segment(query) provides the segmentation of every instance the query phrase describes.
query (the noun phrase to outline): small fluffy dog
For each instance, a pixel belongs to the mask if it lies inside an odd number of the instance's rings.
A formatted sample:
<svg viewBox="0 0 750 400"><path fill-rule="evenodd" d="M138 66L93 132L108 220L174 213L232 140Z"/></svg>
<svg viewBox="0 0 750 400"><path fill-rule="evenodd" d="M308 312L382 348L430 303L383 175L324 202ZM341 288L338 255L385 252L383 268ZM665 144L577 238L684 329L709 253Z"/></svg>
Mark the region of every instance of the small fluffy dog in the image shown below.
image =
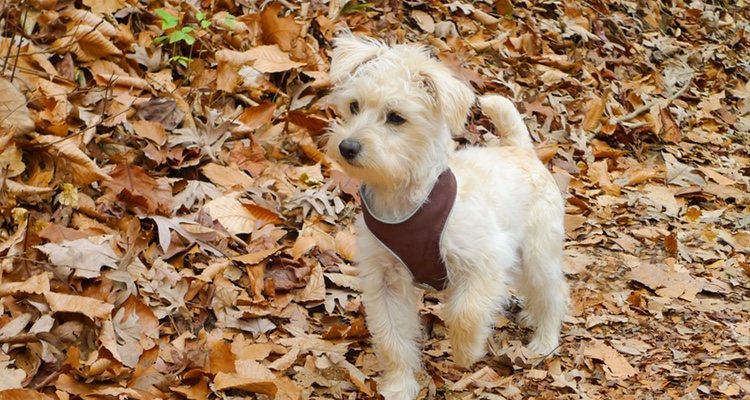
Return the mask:
<svg viewBox="0 0 750 400"><path fill-rule="evenodd" d="M521 115L507 98L491 95L478 97L482 110L504 134L502 146L455 151L451 133L461 132L475 96L471 89L456 78L448 68L431 57L426 49L411 45L388 46L380 42L348 34L335 38L330 74L334 87L332 98L341 118L332 125L326 151L349 175L363 181L362 199L374 219L399 224L423 207L441 175L449 169L455 176L455 200L439 235L439 257L445 267L446 277L444 316L455 362L467 368L485 354L485 344L497 314L509 297L511 284L524 299L523 319L536 330L528 348L543 355L555 351L568 302L568 292L563 273L564 207L559 189L545 166L537 158ZM398 256L378 239L361 217L358 221L357 258L368 327L384 370L379 387L386 399L414 399L420 390L415 374L421 368L421 354L418 343L421 333L413 275Z"/></svg>

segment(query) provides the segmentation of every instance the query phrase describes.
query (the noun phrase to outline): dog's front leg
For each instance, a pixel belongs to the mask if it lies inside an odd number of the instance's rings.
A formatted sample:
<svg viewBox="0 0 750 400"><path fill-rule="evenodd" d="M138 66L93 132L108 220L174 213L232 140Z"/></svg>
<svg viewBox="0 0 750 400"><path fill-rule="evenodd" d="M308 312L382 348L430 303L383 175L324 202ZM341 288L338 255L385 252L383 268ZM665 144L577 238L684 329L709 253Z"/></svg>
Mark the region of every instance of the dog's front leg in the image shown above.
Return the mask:
<svg viewBox="0 0 750 400"><path fill-rule="evenodd" d="M375 351L383 369L383 373L379 386L379 390L386 400L411 400L415 398L420 388L415 376L421 365L420 350L417 341L421 333L417 304L417 300L411 276L402 265L395 263L383 263L371 261L360 261L360 279L368 329L371 333Z"/></svg>

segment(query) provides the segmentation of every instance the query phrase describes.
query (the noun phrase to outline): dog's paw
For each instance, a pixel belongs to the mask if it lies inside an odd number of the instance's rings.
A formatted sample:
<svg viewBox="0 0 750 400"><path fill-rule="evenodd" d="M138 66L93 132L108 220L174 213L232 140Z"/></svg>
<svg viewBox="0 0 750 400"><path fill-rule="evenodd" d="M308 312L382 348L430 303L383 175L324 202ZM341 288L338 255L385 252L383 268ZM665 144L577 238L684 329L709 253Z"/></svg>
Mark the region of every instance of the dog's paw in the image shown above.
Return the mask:
<svg viewBox="0 0 750 400"><path fill-rule="evenodd" d="M379 391L385 400L414 400L418 394L420 389L420 386L413 374L404 372L398 373L389 373L384 376L379 384Z"/></svg>
<svg viewBox="0 0 750 400"><path fill-rule="evenodd" d="M454 362L460 366L460 367L468 369L475 363L485 354L485 350L483 346L476 346L476 348L468 348L469 346L465 344L457 347L454 343L452 354Z"/></svg>
<svg viewBox="0 0 750 400"><path fill-rule="evenodd" d="M559 345L559 340L557 335L543 335L538 333L534 335L531 341L528 345L527 348L533 352L542 355L546 356L555 353Z"/></svg>

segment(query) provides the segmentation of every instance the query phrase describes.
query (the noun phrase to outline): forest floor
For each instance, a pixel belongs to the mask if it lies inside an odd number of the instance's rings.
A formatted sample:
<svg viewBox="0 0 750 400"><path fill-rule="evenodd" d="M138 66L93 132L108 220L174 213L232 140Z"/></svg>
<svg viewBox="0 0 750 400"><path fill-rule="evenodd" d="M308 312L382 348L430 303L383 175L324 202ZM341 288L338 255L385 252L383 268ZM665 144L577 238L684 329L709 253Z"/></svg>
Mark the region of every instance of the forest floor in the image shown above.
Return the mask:
<svg viewBox="0 0 750 400"><path fill-rule="evenodd" d="M530 332L517 326L513 306L498 321L486 357L467 371L452 363L437 293L420 291L425 332L421 399L549 399L749 398L750 388L750 12L745 1L508 0L356 3L337 0L303 2L79 0L0 1L0 399L216 398L351 399L376 396L378 360L371 350L353 264L353 220L359 208L357 185L320 151L332 112L326 101L331 40L343 28L394 43L426 44L479 93L500 92L513 100L525 117L542 158L566 193L566 271L571 288L571 305L558 355L536 359L523 346ZM472 115L458 145L481 145L493 138L485 117Z"/></svg>

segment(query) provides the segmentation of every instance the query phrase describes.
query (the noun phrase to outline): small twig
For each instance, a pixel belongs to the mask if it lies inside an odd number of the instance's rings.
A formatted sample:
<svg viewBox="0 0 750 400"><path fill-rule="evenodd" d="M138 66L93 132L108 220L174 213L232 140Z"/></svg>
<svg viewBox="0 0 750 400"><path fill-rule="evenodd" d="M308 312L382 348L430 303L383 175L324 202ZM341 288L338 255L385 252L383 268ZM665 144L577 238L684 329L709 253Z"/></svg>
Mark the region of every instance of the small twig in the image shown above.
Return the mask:
<svg viewBox="0 0 750 400"><path fill-rule="evenodd" d="M12 82L14 78L17 68L18 63L20 59L21 49L22 45L22 41L20 39L18 42L18 47L15 60L14 61L13 69L12 69L9 81ZM23 34L28 14L28 7L24 11L21 28L22 35Z"/></svg>
<svg viewBox="0 0 750 400"><path fill-rule="evenodd" d="M666 107L672 102L683 95L686 91L692 84L693 75L691 72L690 76L684 86L677 91L667 99L658 99L654 100L623 116L613 119L613 122L616 124L622 123L630 120L651 109L654 105L663 102Z"/></svg>

